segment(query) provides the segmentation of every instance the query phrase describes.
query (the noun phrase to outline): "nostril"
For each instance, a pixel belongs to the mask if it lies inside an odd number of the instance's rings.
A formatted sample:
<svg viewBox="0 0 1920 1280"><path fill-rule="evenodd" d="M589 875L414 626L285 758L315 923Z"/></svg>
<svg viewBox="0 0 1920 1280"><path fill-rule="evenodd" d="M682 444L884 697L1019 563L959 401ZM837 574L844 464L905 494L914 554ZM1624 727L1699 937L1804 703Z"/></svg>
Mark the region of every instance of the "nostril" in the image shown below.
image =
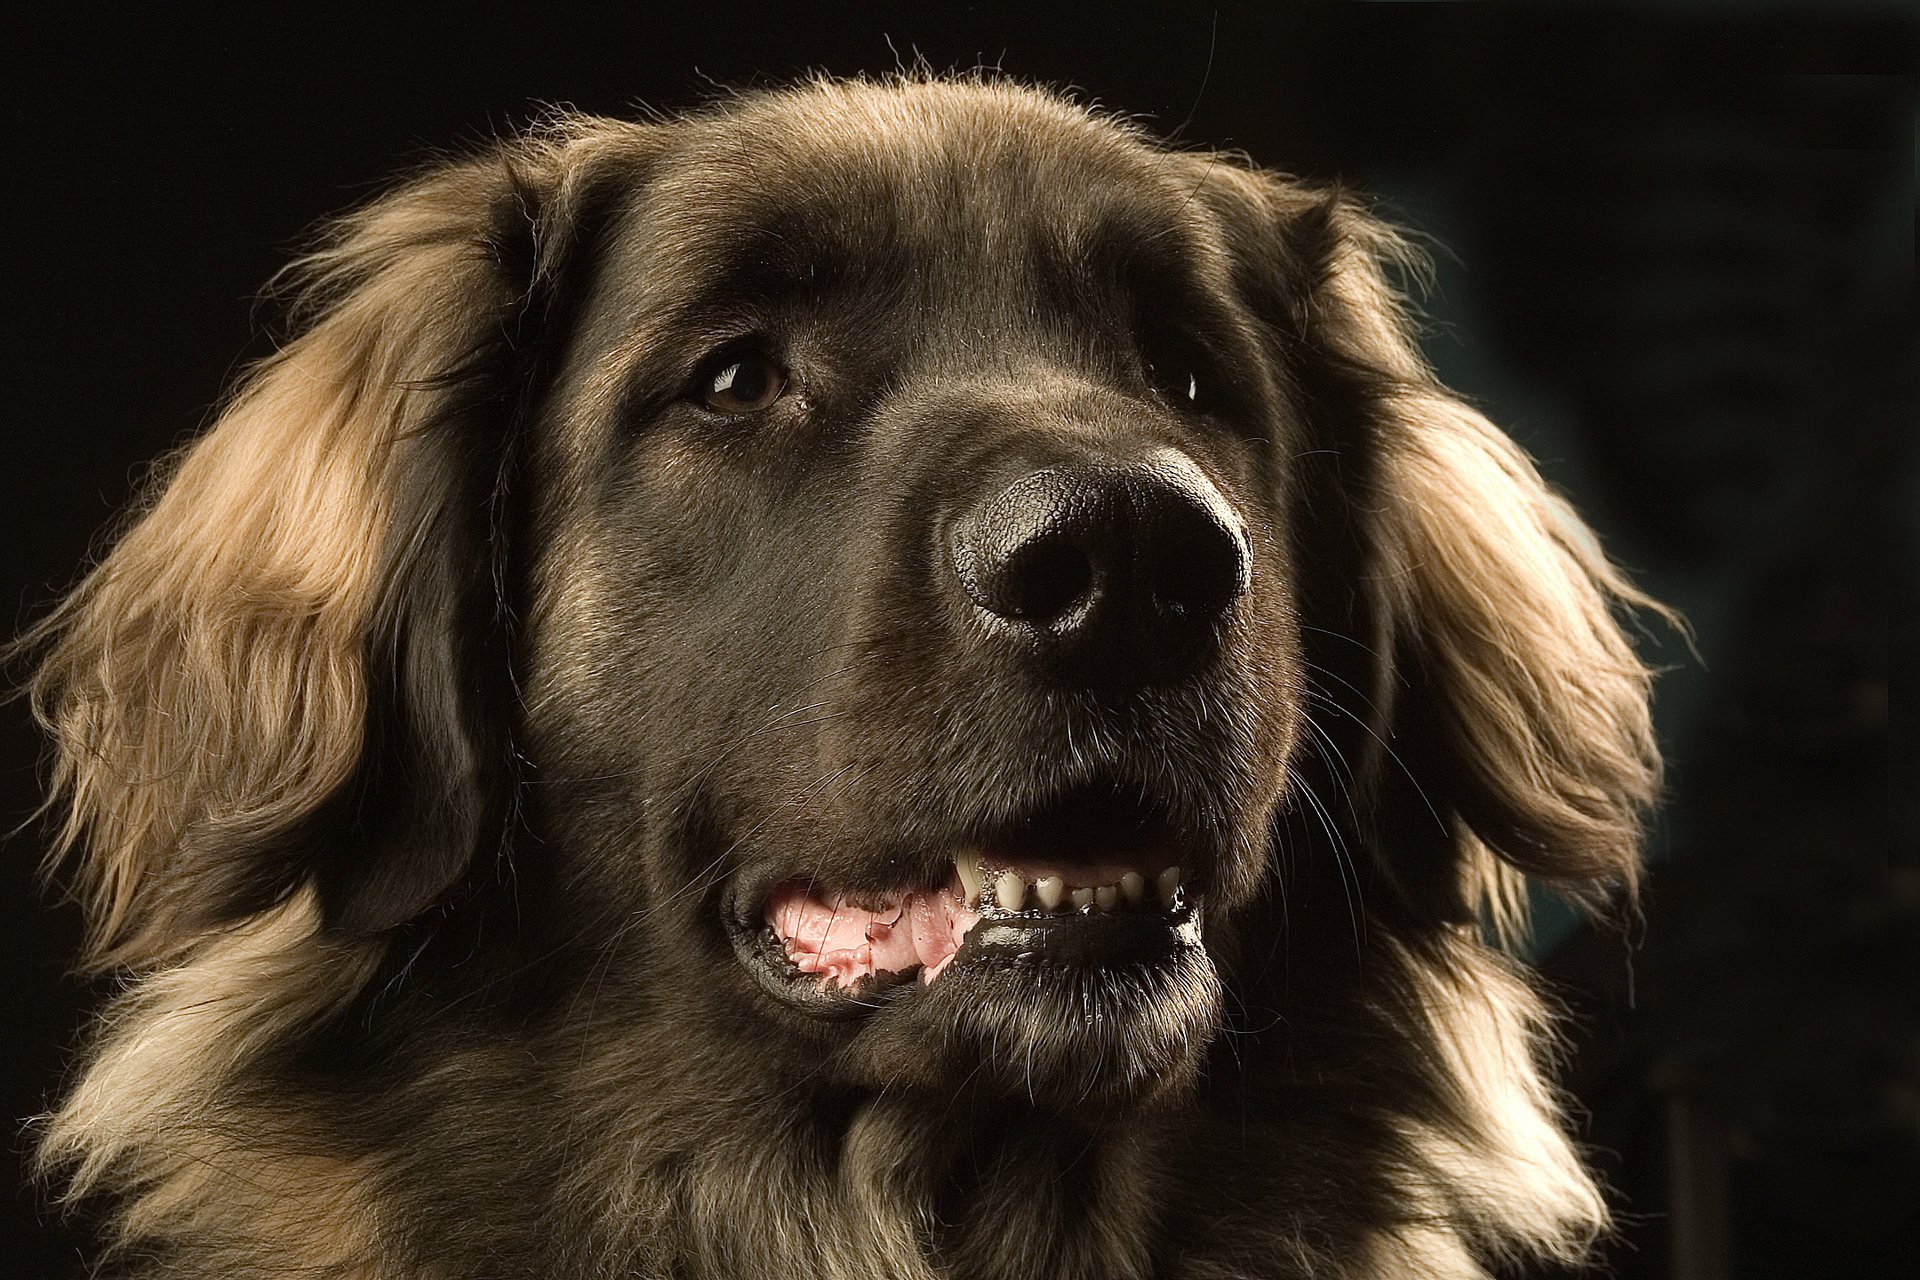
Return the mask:
<svg viewBox="0 0 1920 1280"><path fill-rule="evenodd" d="M1096 576L1091 558L1073 539L1059 532L1024 543L1003 563L990 590L1002 615L1041 623L1068 613L1089 594Z"/></svg>
<svg viewBox="0 0 1920 1280"><path fill-rule="evenodd" d="M1168 537L1156 547L1145 578L1155 608L1196 624L1209 622L1223 613L1248 586L1247 558L1240 537L1211 523Z"/></svg>
<svg viewBox="0 0 1920 1280"><path fill-rule="evenodd" d="M948 532L948 551L955 576L970 601L988 614L1044 629L1070 615L1082 613L1130 552L1125 532L1124 497L1099 474L1083 468L1055 467L1029 473L960 514Z"/></svg>

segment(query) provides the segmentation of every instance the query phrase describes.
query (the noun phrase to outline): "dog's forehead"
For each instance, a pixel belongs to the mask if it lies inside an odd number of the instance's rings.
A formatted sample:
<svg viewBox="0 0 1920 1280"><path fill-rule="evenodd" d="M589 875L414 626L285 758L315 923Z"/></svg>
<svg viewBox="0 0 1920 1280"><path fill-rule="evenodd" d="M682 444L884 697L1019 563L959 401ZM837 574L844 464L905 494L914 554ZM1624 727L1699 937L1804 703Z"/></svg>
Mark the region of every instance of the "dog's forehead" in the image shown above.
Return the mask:
<svg viewBox="0 0 1920 1280"><path fill-rule="evenodd" d="M882 259L899 268L933 257L946 266L968 258L1004 269L1041 248L1076 255L1101 242L1193 230L1192 174L1181 157L1154 146L1137 130L1060 99L1011 85L934 83L878 84L820 84L742 100L732 108L690 121L638 195L640 232L653 257L670 256L682 281L710 278L747 259L764 272L812 276L825 263Z"/></svg>
<svg viewBox="0 0 1920 1280"><path fill-rule="evenodd" d="M987 180L999 173L1038 180L1135 181L1152 173L1160 153L1139 130L1068 101L1019 86L942 83L876 85L821 84L743 100L736 108L693 123L688 147L703 160L732 158L747 161L756 175L797 177L803 185L825 176L856 179L862 174L889 174L904 179L936 180L956 174Z"/></svg>

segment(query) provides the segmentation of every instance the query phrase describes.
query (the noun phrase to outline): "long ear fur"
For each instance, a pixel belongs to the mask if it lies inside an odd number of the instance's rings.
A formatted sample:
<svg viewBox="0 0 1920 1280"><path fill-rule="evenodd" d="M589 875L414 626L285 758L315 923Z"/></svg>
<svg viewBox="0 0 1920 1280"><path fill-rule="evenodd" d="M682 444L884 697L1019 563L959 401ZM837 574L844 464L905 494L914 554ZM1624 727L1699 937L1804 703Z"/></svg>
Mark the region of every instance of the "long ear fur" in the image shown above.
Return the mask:
<svg viewBox="0 0 1920 1280"><path fill-rule="evenodd" d="M1649 715L1650 675L1622 628L1619 612L1634 607L1672 616L1624 578L1568 503L1546 485L1522 450L1477 412L1438 383L1419 355L1406 309L1388 281L1387 265L1422 265L1405 241L1337 195L1315 209L1301 227L1318 269L1312 317L1316 344L1364 381L1380 424L1381 467L1376 479L1379 582L1392 628L1391 647L1411 686L1382 728L1386 742L1401 742L1432 771L1414 780L1452 814L1466 902L1509 928L1522 924L1520 885L1501 863L1577 898L1597 903L1613 885L1631 892L1637 883L1642 814L1657 799L1661 773Z"/></svg>
<svg viewBox="0 0 1920 1280"><path fill-rule="evenodd" d="M537 375L546 305L595 175L642 147L644 128L607 122L563 122L474 161L444 165L337 224L320 250L290 270L304 332L247 376L212 429L163 470L150 499L107 558L21 644L40 659L29 690L55 745L52 804L64 805L55 854L78 853L77 884L89 913L93 964L149 966L176 957L212 928L253 915L312 884L328 925L377 930L423 910L504 827L503 717L491 701L511 696L506 620L490 564L509 525L500 515L526 383Z"/></svg>
<svg viewBox="0 0 1920 1280"><path fill-rule="evenodd" d="M1223 227L1241 289L1254 300L1288 369L1305 442L1288 461L1298 545L1315 558L1299 578L1313 758L1296 762L1300 785L1345 790L1353 806L1320 805L1329 843L1367 850L1379 893L1367 909L1401 926L1377 931L1364 976L1394 1015L1394 1034L1363 1039L1365 1057L1405 1069L1375 1096L1397 1099L1411 1160L1431 1185L1431 1215L1396 1236L1408 1253L1380 1262L1384 1272L1442 1271L1449 1248L1459 1275L1535 1255L1576 1263L1608 1222L1606 1205L1568 1138L1548 1075L1556 1037L1551 1010L1518 966L1479 936L1487 924L1511 943L1526 932L1528 876L1594 904L1637 881L1641 816L1657 794L1660 773L1649 721L1650 673L1635 655L1617 614L1639 608L1670 616L1611 567L1570 505L1550 490L1519 448L1439 382L1419 355L1409 311L1390 274L1424 268L1411 246L1348 197L1216 159L1201 184Z"/></svg>
<svg viewBox="0 0 1920 1280"><path fill-rule="evenodd" d="M1508 937L1525 930L1525 875L1593 905L1637 881L1642 815L1658 794L1660 770L1649 718L1650 674L1621 628L1621 613L1640 608L1677 621L1609 564L1587 527L1512 441L1439 382L1419 354L1408 307L1391 273L1421 275L1426 264L1409 243L1342 193L1274 179L1227 162L1210 169L1207 181L1234 221L1257 220L1260 263L1241 263L1243 282L1265 299L1324 445L1302 463L1345 492L1345 530L1329 529L1325 510L1314 511L1316 548L1346 547L1337 570L1358 580L1335 599L1306 603L1323 627L1362 643L1331 646L1308 636L1320 699L1351 723L1325 730L1351 768L1362 843L1376 850L1403 896L1446 918L1491 920Z"/></svg>

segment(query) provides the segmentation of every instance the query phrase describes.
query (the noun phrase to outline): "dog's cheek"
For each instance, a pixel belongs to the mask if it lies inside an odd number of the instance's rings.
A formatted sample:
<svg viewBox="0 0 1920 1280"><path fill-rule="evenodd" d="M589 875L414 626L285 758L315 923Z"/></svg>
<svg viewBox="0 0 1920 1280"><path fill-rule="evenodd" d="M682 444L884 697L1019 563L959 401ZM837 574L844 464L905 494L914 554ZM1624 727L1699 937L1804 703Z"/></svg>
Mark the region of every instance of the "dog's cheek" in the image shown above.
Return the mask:
<svg viewBox="0 0 1920 1280"><path fill-rule="evenodd" d="M762 817L744 809L755 793L776 793L806 773L807 716L781 718L804 701L809 667L831 645L833 571L795 496L732 452L662 431L638 438L602 482L554 521L539 570L528 687L531 744L542 774L546 820L566 828L557 845L593 865L582 868L628 909L717 879L721 869L699 865L690 831L746 829Z"/></svg>

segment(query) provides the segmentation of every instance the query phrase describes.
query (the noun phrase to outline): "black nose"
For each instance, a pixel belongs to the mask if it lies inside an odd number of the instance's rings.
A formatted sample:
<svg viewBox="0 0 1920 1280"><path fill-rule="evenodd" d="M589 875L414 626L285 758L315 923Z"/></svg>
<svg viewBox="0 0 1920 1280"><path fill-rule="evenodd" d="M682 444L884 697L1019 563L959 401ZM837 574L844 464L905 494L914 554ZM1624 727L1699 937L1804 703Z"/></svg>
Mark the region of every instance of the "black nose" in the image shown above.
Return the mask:
<svg viewBox="0 0 1920 1280"><path fill-rule="evenodd" d="M1164 453L1140 464L1068 463L1033 472L994 492L962 514L950 528L949 552L959 582L972 603L1024 636L1047 673L1066 684L1105 686L1168 683L1190 674L1215 650L1225 613L1249 583L1246 533L1221 494L1196 465L1178 454Z"/></svg>

